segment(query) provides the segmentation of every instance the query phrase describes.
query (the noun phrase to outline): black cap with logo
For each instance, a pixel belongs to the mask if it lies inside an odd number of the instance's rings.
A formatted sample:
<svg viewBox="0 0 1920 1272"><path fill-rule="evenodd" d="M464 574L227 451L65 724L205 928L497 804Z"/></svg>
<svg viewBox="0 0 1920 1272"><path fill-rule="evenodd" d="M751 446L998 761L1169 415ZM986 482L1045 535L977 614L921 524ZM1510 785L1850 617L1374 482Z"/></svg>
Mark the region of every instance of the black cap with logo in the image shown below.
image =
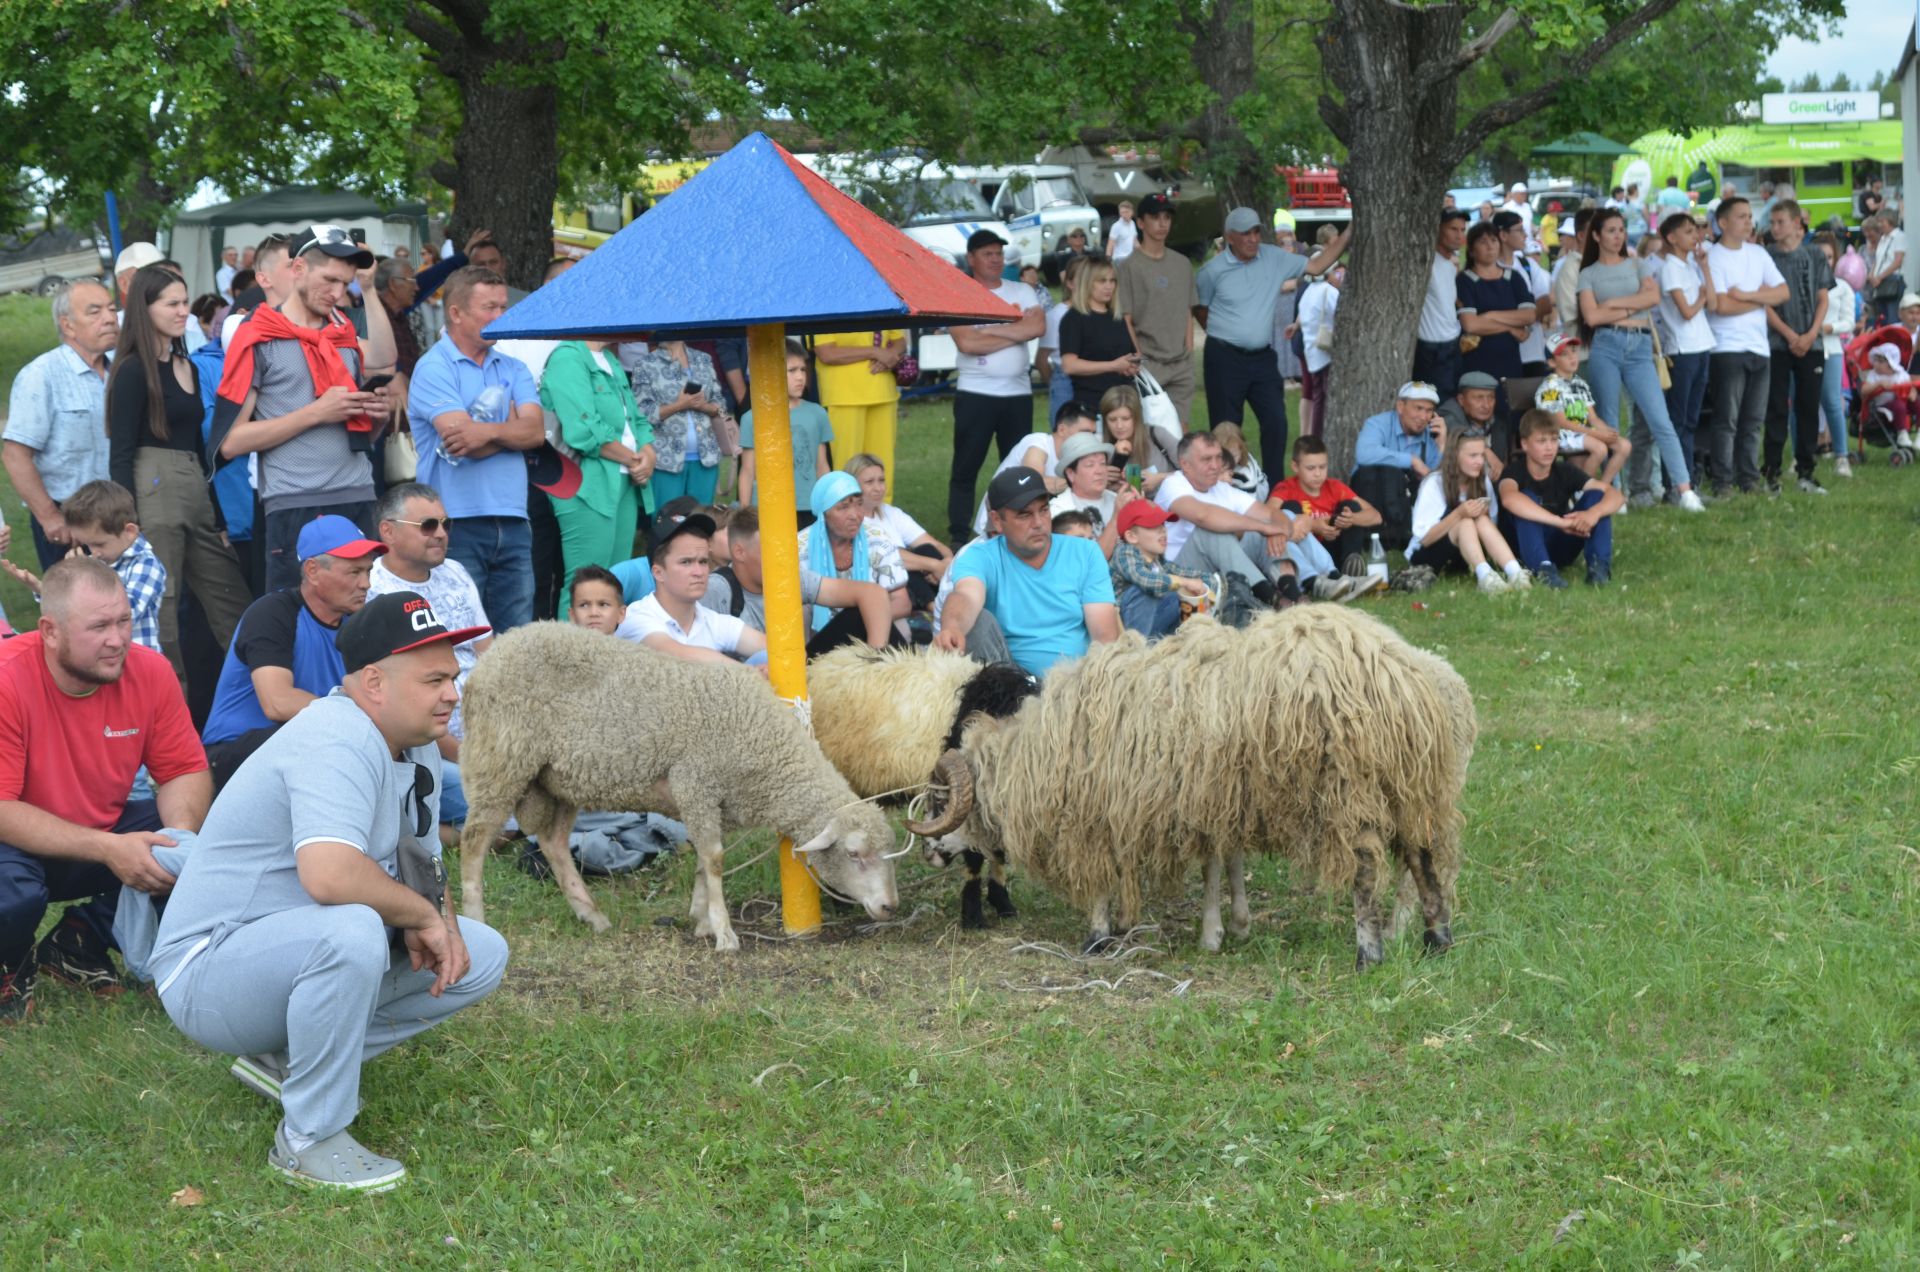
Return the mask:
<svg viewBox="0 0 1920 1272"><path fill-rule="evenodd" d="M397 591L371 599L357 613L349 617L336 634L334 644L343 657L345 672L350 674L394 654L414 650L443 640L457 645L493 630L485 625L449 630L438 618L426 598L412 591Z"/></svg>

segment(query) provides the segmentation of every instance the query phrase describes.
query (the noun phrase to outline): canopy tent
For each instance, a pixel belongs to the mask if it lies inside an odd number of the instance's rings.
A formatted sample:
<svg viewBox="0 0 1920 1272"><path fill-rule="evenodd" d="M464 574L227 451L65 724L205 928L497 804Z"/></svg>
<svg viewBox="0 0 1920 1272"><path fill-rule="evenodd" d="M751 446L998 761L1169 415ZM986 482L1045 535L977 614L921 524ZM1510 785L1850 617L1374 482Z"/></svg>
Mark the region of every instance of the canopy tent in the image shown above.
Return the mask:
<svg viewBox="0 0 1920 1272"><path fill-rule="evenodd" d="M168 252L185 270L190 293L196 296L213 290L222 250L227 245L242 247L256 244L269 233L289 231L312 224L331 224L362 232L367 243L377 255L389 255L396 246L406 246L417 257L424 238L426 205L417 201L386 205L353 193L295 185L180 214L172 228Z"/></svg>
<svg viewBox="0 0 1920 1272"><path fill-rule="evenodd" d="M1728 163L1750 168L1819 166L1847 160L1870 160L1890 164L1901 162L1902 124L1897 119L1850 124L1790 126L1774 125L1745 125L1680 135L1668 132L1654 132L1635 140L1636 151L1646 158L1656 180L1675 172L1683 178L1702 161L1712 165Z"/></svg>
<svg viewBox="0 0 1920 1272"><path fill-rule="evenodd" d="M485 329L488 340L584 337L612 340L747 330L755 430L770 679L776 693L801 707L805 699L805 661L784 343L787 331L834 332L1011 321L1019 312L816 175L762 133L753 133L579 263L520 302ZM780 852L784 923L789 932L809 932L820 926L818 891L785 839Z"/></svg>
<svg viewBox="0 0 1920 1272"><path fill-rule="evenodd" d="M1638 153L1630 147L1592 132L1582 131L1556 141L1534 147L1529 154L1536 156L1573 156L1610 158L1625 154Z"/></svg>

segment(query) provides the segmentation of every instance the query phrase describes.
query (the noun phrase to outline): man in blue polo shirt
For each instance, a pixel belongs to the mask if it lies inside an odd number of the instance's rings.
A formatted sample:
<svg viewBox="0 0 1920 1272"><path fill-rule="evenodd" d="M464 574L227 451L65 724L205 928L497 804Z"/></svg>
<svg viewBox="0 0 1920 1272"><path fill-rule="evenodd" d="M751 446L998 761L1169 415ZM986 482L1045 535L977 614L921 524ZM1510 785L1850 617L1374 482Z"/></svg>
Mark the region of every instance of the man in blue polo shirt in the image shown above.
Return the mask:
<svg viewBox="0 0 1920 1272"><path fill-rule="evenodd" d="M1310 260L1261 241L1261 220L1251 208L1241 207L1230 212L1225 223L1226 250L1215 255L1195 276L1199 302L1193 313L1207 334L1203 355L1203 370L1210 423L1242 423L1248 402L1258 420L1262 459L1270 483L1277 485L1284 478L1283 459L1289 438L1284 384L1272 342L1276 310L1283 292L1297 288L1302 274L1319 277L1345 252L1351 230L1344 230Z"/></svg>
<svg viewBox="0 0 1920 1272"><path fill-rule="evenodd" d="M952 567L955 585L941 612L941 625L933 643L939 648L970 653L969 640L984 613L994 620L1015 663L1040 676L1058 662L1082 656L1092 641L1108 642L1118 638L1121 627L1107 563L1095 541L1052 534L1048 490L1038 471L1018 465L995 476L988 489L989 525L995 537L972 546Z"/></svg>
<svg viewBox="0 0 1920 1272"><path fill-rule="evenodd" d="M466 568L481 592L484 607L498 635L533 620L532 534L527 509L528 470L521 454L545 445L544 422L536 385L524 362L496 351L482 333L509 306L506 280L490 269L470 265L454 273L445 288L445 329L440 339L417 361L409 390L408 415L419 460L418 479L439 491L450 519L448 555Z"/></svg>
<svg viewBox="0 0 1920 1272"><path fill-rule="evenodd" d="M340 684L345 668L334 639L342 621L365 606L373 560L388 551L382 543L368 539L344 516L328 515L311 520L301 529L296 546L302 578L298 587L267 594L245 610L226 656L202 737L218 791L242 762L302 709Z"/></svg>
<svg viewBox="0 0 1920 1272"><path fill-rule="evenodd" d="M1436 413L1440 394L1432 384L1411 380L1400 387L1394 408L1365 419L1356 440L1354 465L1349 484L1357 495L1382 513L1379 535L1384 547L1405 548L1410 538L1412 507L1419 486L1427 474L1439 467L1446 437L1446 418Z"/></svg>

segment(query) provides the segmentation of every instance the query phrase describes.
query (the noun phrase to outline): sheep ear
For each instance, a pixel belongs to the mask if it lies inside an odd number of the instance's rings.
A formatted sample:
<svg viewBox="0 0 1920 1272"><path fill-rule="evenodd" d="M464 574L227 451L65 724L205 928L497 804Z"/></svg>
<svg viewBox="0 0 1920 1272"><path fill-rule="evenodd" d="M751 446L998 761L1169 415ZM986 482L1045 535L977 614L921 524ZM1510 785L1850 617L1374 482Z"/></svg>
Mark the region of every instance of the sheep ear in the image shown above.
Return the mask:
<svg viewBox="0 0 1920 1272"><path fill-rule="evenodd" d="M805 843L795 845L794 851L797 856L821 850L833 844L838 838L836 819L830 818L819 834Z"/></svg>

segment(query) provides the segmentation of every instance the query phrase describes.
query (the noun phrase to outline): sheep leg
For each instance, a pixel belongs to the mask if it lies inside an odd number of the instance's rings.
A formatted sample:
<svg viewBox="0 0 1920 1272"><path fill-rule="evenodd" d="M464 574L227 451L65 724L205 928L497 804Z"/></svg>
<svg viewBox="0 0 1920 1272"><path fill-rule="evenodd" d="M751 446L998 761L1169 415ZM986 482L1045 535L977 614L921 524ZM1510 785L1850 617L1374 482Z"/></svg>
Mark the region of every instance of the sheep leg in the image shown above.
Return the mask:
<svg viewBox="0 0 1920 1272"><path fill-rule="evenodd" d="M1247 895L1244 853L1237 850L1228 855L1227 865L1230 872L1231 892L1231 921L1227 930L1238 939L1245 939L1250 932L1251 918Z"/></svg>
<svg viewBox="0 0 1920 1272"><path fill-rule="evenodd" d="M1388 940L1397 940L1404 934L1414 915L1416 898L1420 895L1411 865L1403 864L1396 884L1395 903L1386 934ZM1397 854L1404 863L1408 859L1402 845L1396 844Z"/></svg>
<svg viewBox="0 0 1920 1272"><path fill-rule="evenodd" d="M1092 955L1100 952L1112 943L1111 912L1111 896L1102 896L1093 903L1089 914L1090 932L1082 948L1082 955Z"/></svg>
<svg viewBox="0 0 1920 1272"><path fill-rule="evenodd" d="M1380 877L1383 870L1382 844L1376 831L1363 832L1354 846L1356 861L1354 884L1355 935L1357 951L1356 970L1364 971L1383 961L1382 916L1380 910Z"/></svg>
<svg viewBox="0 0 1920 1272"><path fill-rule="evenodd" d="M723 861L724 843L716 833L711 838L698 841L698 862L706 903L706 927L713 937L715 952L738 952L741 943L731 924L723 893Z"/></svg>
<svg viewBox="0 0 1920 1272"><path fill-rule="evenodd" d="M973 849L968 849L962 852L966 875L961 895L961 925L963 929L970 930L984 929L987 925L982 908L982 871L985 861L985 854Z"/></svg>
<svg viewBox="0 0 1920 1272"><path fill-rule="evenodd" d="M572 805L556 801L553 815L547 827L538 834L539 847L573 913L597 933L602 933L610 929L611 923L593 901L571 856L570 837L577 815L577 809Z"/></svg>
<svg viewBox="0 0 1920 1272"><path fill-rule="evenodd" d="M988 860L987 891L987 901L994 909L998 917L1003 919L1017 917L1017 913L1006 884L1006 865L1003 859L992 855Z"/></svg>
<svg viewBox="0 0 1920 1272"><path fill-rule="evenodd" d="M1200 934L1200 945L1205 952L1218 953L1222 946L1222 927L1220 911L1220 892L1223 860L1221 852L1215 851L1209 855L1205 868L1205 882L1204 905Z"/></svg>
<svg viewBox="0 0 1920 1272"><path fill-rule="evenodd" d="M468 818L464 825L460 843L461 865L461 896L460 913L478 922L485 921L483 889L484 866L490 848L506 822L506 810L482 809L476 806L470 808Z"/></svg>
<svg viewBox="0 0 1920 1272"><path fill-rule="evenodd" d="M1420 900L1425 925L1424 946L1428 954L1440 954L1453 944L1450 926L1450 900L1446 886L1438 876L1431 849L1424 846L1419 850L1413 873Z"/></svg>

